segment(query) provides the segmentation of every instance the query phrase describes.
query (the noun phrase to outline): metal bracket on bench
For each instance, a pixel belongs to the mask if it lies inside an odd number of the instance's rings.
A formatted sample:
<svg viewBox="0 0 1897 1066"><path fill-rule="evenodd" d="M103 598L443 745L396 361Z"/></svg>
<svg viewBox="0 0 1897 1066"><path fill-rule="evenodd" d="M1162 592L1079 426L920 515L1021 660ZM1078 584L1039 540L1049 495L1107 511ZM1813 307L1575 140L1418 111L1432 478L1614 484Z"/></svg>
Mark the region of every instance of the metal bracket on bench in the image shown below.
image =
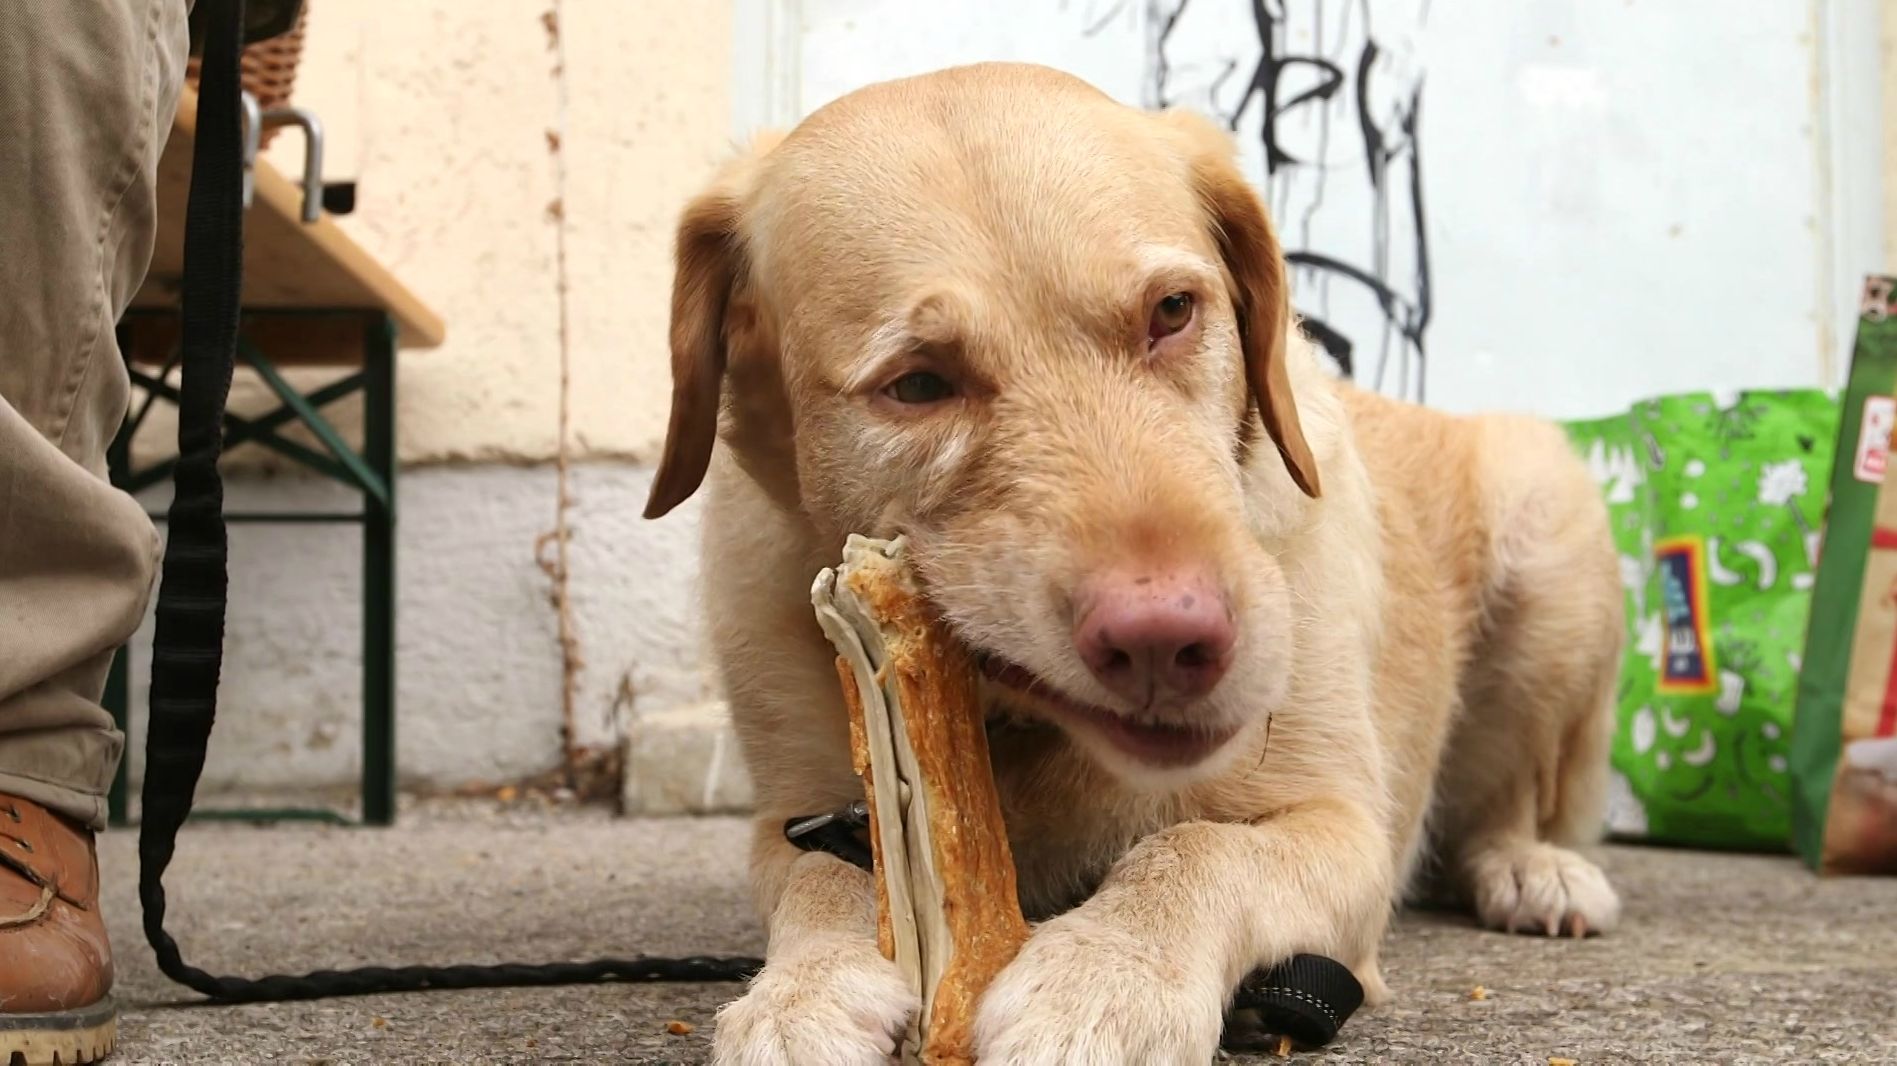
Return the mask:
<svg viewBox="0 0 1897 1066"><path fill-rule="evenodd" d="M243 165L242 202L247 211L254 199L254 164L260 152L262 124L260 106L255 96L246 90L240 93L240 102L243 118L244 138L242 146L242 159Z"/></svg>
<svg viewBox="0 0 1897 1066"><path fill-rule="evenodd" d="M319 118L307 108L284 107L261 110L255 97L247 91L242 94L244 125L243 161L244 165L243 200L247 210L254 198L254 166L260 152L262 130L279 126L296 126L305 134L305 152L302 182L301 220L306 224L315 222L321 215L323 194L324 129Z"/></svg>

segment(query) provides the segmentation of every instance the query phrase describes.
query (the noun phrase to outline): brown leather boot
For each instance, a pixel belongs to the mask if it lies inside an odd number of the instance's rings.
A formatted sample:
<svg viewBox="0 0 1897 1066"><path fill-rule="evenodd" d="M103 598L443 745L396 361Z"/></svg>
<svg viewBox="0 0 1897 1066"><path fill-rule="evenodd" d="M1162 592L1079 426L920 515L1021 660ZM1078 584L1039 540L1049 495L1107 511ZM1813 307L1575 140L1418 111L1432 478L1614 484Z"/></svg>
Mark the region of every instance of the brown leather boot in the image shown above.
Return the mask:
<svg viewBox="0 0 1897 1066"><path fill-rule="evenodd" d="M114 969L100 908L98 871L92 833L24 799L0 793L0 1064L32 1066L97 1062L110 1054L116 1043L116 1008L110 994Z"/></svg>

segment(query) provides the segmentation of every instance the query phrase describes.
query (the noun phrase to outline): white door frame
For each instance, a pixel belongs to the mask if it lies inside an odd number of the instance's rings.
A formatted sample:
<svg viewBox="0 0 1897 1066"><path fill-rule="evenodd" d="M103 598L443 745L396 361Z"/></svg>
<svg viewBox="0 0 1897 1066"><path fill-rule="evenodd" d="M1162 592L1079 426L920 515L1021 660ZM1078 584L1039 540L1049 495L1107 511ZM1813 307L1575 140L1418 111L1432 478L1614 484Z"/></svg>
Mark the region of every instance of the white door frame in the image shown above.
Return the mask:
<svg viewBox="0 0 1897 1066"><path fill-rule="evenodd" d="M1882 182L1897 179L1883 173L1884 151L1880 33L1882 29L1877 0L1815 0L1813 13L1816 62L1823 73L1816 87L1814 134L1821 197L1815 219L1830 253L1819 272L1821 287L1818 306L1832 309L1819 331L1822 381L1831 386L1842 386L1854 345L1862 279L1865 274L1889 272L1894 265L1886 261ZM1839 131L1858 131L1860 136L1839 136Z"/></svg>
<svg viewBox="0 0 1897 1066"><path fill-rule="evenodd" d="M731 124L733 137L743 144L762 129L788 128L801 118L801 58L802 0L731 0L733 21Z"/></svg>

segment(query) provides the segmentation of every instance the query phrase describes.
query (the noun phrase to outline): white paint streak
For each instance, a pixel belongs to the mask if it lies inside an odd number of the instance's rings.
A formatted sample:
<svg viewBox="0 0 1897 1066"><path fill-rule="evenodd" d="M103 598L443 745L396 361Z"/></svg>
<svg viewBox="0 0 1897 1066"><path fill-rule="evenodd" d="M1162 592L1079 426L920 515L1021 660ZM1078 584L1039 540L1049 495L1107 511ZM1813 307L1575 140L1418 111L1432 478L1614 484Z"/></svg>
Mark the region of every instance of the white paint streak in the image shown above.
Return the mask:
<svg viewBox="0 0 1897 1066"><path fill-rule="evenodd" d="M1569 109L1599 111L1608 106L1607 94L1596 71L1588 67L1541 64L1527 64L1520 70L1517 80L1524 100L1533 106L1546 109Z"/></svg>

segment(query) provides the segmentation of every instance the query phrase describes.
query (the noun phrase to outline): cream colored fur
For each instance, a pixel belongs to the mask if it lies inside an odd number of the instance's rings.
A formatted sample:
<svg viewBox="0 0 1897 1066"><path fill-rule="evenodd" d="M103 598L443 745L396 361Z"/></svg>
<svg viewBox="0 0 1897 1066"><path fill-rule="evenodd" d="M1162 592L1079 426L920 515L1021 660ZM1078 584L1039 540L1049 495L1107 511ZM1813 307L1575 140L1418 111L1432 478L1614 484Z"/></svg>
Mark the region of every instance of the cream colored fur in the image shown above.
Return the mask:
<svg viewBox="0 0 1897 1066"><path fill-rule="evenodd" d="M1008 656L1075 699L1117 709L1071 648L1071 589L1099 566L1188 561L1222 575L1240 628L1238 661L1212 694L1168 719L1240 731L1198 767L1154 772L1016 692L991 691L991 745L1033 938L987 994L977 1022L984 1063L1206 1063L1217 1045L1224 1002L1243 973L1297 952L1325 953L1352 966L1376 1003L1387 995L1376 957L1388 917L1426 867L1492 927L1576 934L1612 928L1619 902L1597 868L1576 853L1598 818L1621 628L1616 563L1596 490L1556 429L1524 418L1451 418L1366 394L1332 378L1289 316L1278 245L1221 132L1189 116L1131 111L1066 76L1029 66L983 65L872 87L838 101L738 160L685 212L674 301L675 414L649 513L662 514L705 482L704 552L711 633L758 798L752 879L770 938L766 971L720 1017L715 1047L721 1063L883 1062L914 1001L876 947L869 877L829 856L796 852L781 836L784 820L857 797L832 653L811 615L807 588L852 532L909 535L933 599L966 642ZM896 409L875 390L915 366L944 371L962 391L938 410ZM1181 289L1198 299L1193 328L1148 349L1144 329L1153 299Z"/></svg>

